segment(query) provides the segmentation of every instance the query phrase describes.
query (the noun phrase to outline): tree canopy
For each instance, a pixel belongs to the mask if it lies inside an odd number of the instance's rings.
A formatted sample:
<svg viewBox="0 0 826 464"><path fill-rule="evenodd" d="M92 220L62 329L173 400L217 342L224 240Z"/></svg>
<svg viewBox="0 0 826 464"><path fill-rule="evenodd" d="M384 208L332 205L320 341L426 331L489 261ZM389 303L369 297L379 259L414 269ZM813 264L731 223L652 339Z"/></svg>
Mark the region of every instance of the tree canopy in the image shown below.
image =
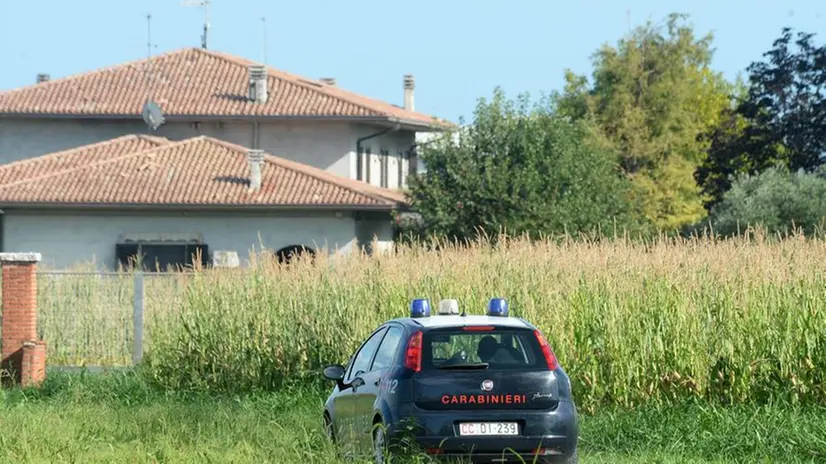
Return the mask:
<svg viewBox="0 0 826 464"><path fill-rule="evenodd" d="M590 77L566 71L564 89L542 105L530 105L525 95L510 101L497 89L491 101L479 100L472 125L425 148L422 157L429 171L410 180L412 202L424 221L426 233L467 239L481 232L528 233L532 235L618 229L637 231L687 232L709 222L729 232L755 221L779 232L793 221L809 233L826 213L819 198L824 198L822 168L826 162L826 47L814 44L813 35L785 29L762 59L747 67L748 81L728 81L711 67L713 35L697 36L683 14L671 14L662 25L649 23L634 29L614 44L602 46L592 57L593 67Z"/></svg>
<svg viewBox="0 0 826 464"><path fill-rule="evenodd" d="M694 171L704 160L709 142L699 136L717 125L724 109L730 105L731 85L710 67L712 34L697 38L690 26L683 24L684 15L672 14L667 19L665 30L650 23L636 29L619 41L616 47L605 45L593 57L594 67L591 84L586 77L567 72L565 90L558 98L557 106L560 112L576 119L590 120L596 125L603 144L615 150L624 171L632 181L636 195L642 203L646 217L662 230L673 230L702 218L704 213L700 189L694 179Z"/></svg>
<svg viewBox="0 0 826 464"><path fill-rule="evenodd" d="M774 43L772 49L763 54L764 60L749 65L749 89L738 101L736 108L726 114L727 124L712 131L709 136L711 143L707 160L697 173L697 179L705 194L710 197L709 207L720 201L724 192L730 188L732 176L740 174L756 174L774 166L783 166L794 172L801 168L809 173L825 163L826 143L826 47L812 44L813 34L799 33L795 36L790 28L784 28L782 34Z"/></svg>
<svg viewBox="0 0 826 464"><path fill-rule="evenodd" d="M447 135L422 149L421 158L427 167L425 174L413 175L409 182L412 205L422 218L426 233L462 239L473 238L480 232L494 235L503 231L513 235L527 233L535 237L543 234L588 232L598 229L608 233L615 228L632 229L638 226L630 197L630 184L622 176L611 154L589 143L590 132L586 126L555 115L548 105L531 105L524 94L515 100L507 100L498 88L489 102L483 99L478 102L473 123L457 133Z"/></svg>

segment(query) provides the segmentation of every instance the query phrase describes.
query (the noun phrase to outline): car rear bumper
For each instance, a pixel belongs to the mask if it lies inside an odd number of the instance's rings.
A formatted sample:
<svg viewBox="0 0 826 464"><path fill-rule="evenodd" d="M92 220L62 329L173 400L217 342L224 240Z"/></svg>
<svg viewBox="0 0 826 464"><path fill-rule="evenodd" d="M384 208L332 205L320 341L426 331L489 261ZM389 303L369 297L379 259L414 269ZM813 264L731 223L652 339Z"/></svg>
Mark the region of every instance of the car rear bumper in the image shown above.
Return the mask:
<svg viewBox="0 0 826 464"><path fill-rule="evenodd" d="M404 424L395 423L391 430L391 436L403 439L407 437L431 454L442 456L472 456L474 462L532 462L536 451L540 449L540 455L550 458L557 457L563 458L569 456L575 451L578 437L578 422L575 405L569 401L560 401L555 409L547 411L511 410L485 411L425 411L411 405L400 417L408 417L410 421ZM459 423L474 421L498 421L505 422L514 421L519 423L519 436L493 436L473 437L459 436Z"/></svg>
<svg viewBox="0 0 826 464"><path fill-rule="evenodd" d="M422 440L418 443L424 447L427 453L435 457L470 459L475 463L534 463L563 462L575 452L575 444L571 446L567 437L546 436L548 437L524 437L504 439L498 439L493 442L486 442L480 445L480 449L474 449L472 444L466 442L462 443L452 442Z"/></svg>

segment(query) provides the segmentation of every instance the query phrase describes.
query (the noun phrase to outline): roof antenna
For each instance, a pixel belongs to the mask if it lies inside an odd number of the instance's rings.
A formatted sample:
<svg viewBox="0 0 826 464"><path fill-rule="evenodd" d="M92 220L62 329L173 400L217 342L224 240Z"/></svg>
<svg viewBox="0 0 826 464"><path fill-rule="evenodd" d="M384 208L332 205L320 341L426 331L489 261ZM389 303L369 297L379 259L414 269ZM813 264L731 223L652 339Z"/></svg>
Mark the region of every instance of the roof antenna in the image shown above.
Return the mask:
<svg viewBox="0 0 826 464"><path fill-rule="evenodd" d="M201 46L203 49L207 49L207 45L208 33L210 27L209 20L209 6L212 0L182 0L182 6L199 6L203 7L204 11L204 17L203 34L201 37Z"/></svg>
<svg viewBox="0 0 826 464"><path fill-rule="evenodd" d="M153 95L152 65L151 56L152 47L151 36L151 14L146 14L147 24L147 69L146 71L147 99L142 110L142 118L147 125L150 132L153 132L165 122L162 110L158 104L152 99Z"/></svg>
<svg viewBox="0 0 826 464"><path fill-rule="evenodd" d="M268 65L267 58L267 34L266 21L266 17L261 17L263 37L262 41L262 60L265 65Z"/></svg>

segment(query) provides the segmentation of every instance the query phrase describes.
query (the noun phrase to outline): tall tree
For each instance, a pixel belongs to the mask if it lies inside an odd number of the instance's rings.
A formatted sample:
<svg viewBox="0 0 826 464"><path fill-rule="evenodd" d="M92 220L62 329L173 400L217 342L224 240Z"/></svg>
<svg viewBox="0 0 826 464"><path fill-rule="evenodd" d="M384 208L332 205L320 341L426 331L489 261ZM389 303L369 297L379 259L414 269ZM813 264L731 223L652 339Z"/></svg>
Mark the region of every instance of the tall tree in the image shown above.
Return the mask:
<svg viewBox="0 0 826 464"><path fill-rule="evenodd" d="M784 28L781 35L773 44L773 48L762 55L766 59L749 65L749 88L733 112L727 114L728 124L709 134L711 143L709 157L696 174L704 192L711 198L706 207L711 207L722 199L723 195L731 186L731 179L739 174L756 174L774 166L782 166L793 171L812 171L825 162L826 144L826 46L815 46L812 42L813 34L797 33L797 39L790 28Z"/></svg>
<svg viewBox="0 0 826 464"><path fill-rule="evenodd" d="M462 239L473 238L480 232L495 234L503 230L512 234L528 233L535 237L542 234L590 232L599 229L609 233L615 228L637 230L636 218L628 194L630 185L620 172L612 155L588 144L588 129L584 124L568 121L555 115L547 105L530 105L525 95L514 101L508 100L498 88L491 101L480 100L476 109L474 122L455 135L449 135L422 149L421 157L427 168L426 173L411 176L410 191L413 208L421 215L426 233Z"/></svg>
<svg viewBox="0 0 826 464"><path fill-rule="evenodd" d="M673 14L667 17L665 28L649 23L636 29L619 41L616 47L604 46L594 56L593 84L589 84L588 79L568 72L566 89L557 100L557 111L573 118L590 120L598 127L602 145L613 148L617 154L624 172L631 178L635 193L642 203L647 218L661 229L672 230L697 221L704 215L701 193L694 178L694 172L704 159L709 142L698 136L719 123L722 110L729 105L730 84L710 68L712 34L697 38L692 28L684 23L685 15Z"/></svg>
<svg viewBox="0 0 826 464"><path fill-rule="evenodd" d="M764 157L774 157L782 159L792 171L802 169L810 171L824 163L823 155L826 151L826 46L815 46L812 42L813 34L799 32L794 42L791 28L784 28L782 34L774 43L774 47L763 55L768 60L751 64L748 69L750 82L748 98L740 107L740 114L753 122L746 134L747 138L760 141L759 145L748 147L754 149L760 147L772 151Z"/></svg>

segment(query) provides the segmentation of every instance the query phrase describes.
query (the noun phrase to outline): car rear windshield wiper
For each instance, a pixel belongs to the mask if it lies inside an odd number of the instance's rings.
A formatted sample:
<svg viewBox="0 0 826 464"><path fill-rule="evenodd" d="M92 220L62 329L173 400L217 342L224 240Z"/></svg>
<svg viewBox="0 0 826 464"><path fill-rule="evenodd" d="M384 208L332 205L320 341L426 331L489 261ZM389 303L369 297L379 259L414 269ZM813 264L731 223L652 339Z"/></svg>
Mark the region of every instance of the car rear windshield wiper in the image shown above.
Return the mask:
<svg viewBox="0 0 826 464"><path fill-rule="evenodd" d="M446 365L438 366L438 369L448 370L449 369L457 369L457 370L461 369L480 370L487 369L490 363L466 363L464 364L458 364Z"/></svg>

